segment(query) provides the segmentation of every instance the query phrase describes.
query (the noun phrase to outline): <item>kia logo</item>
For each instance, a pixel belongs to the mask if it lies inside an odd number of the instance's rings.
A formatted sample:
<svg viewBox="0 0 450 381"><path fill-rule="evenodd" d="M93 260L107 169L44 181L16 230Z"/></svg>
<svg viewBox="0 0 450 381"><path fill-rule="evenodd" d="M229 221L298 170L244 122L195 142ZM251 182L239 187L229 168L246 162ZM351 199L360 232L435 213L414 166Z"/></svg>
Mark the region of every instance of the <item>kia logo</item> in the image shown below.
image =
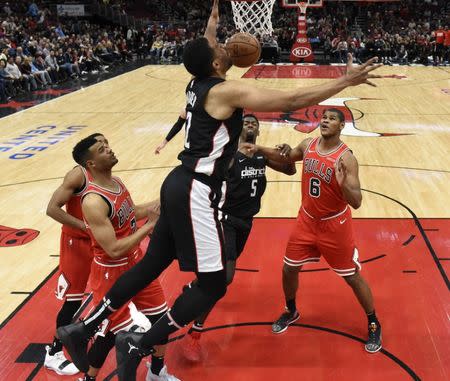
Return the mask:
<svg viewBox="0 0 450 381"><path fill-rule="evenodd" d="M311 49L310 49L306 47L298 47L294 49L293 48L292 54L297 57L299 57L301 58L310 56L312 53Z"/></svg>

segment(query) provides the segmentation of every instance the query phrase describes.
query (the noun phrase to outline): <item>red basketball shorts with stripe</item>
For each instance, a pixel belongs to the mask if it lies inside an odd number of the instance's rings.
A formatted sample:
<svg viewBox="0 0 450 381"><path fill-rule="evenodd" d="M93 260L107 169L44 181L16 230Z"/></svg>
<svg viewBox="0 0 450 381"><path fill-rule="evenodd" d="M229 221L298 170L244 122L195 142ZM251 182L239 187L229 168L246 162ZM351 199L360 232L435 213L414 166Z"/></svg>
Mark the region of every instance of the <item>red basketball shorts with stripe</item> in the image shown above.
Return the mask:
<svg viewBox="0 0 450 381"><path fill-rule="evenodd" d="M361 267L358 261L358 252L355 246L354 240L351 211L348 207L343 213L339 213L334 217L323 220L315 218L307 214L305 210L301 208L297 218L296 224L289 239L286 250L284 259L284 263L289 266L297 267L308 263L319 262L321 256L323 256L333 270L340 276L347 276L355 274Z"/></svg>
<svg viewBox="0 0 450 381"><path fill-rule="evenodd" d="M101 262L98 258L94 258L91 269L90 285L93 293L93 304L98 305L102 300L105 295L120 276L142 259L143 255L141 249L137 249L135 253L127 257L114 262ZM137 309L145 315L157 315L164 312L168 309L164 293L159 281L156 279L131 299ZM108 317L108 321L103 324L101 328L101 333L104 334L109 330L116 333L122 330L127 330L134 324L130 314L128 303L123 306Z"/></svg>

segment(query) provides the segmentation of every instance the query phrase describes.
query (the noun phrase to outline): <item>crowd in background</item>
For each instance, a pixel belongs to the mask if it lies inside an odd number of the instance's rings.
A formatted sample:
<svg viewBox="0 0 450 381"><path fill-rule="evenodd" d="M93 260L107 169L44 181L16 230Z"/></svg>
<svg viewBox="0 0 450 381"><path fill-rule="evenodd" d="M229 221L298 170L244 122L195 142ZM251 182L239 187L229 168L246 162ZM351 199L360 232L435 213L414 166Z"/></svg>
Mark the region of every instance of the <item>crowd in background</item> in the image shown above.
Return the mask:
<svg viewBox="0 0 450 381"><path fill-rule="evenodd" d="M203 34L211 6L210 1L196 0L187 1L175 0L137 0L131 1L101 0L123 13L150 15L153 20L142 28L119 26L98 18L58 18L48 1L44 3L21 0L0 3L0 102L19 94L45 88L67 80L75 80L107 70L109 66L123 64L133 59L146 59L153 63L180 63L185 43ZM384 63L401 63L444 64L449 61L450 37L448 14L450 10L446 0L404 0L391 3L374 3L364 6L360 3L344 2L327 2L324 8L307 10L308 37L314 49L323 53L324 62L345 62L347 52L352 52L358 60L364 61L369 56L378 55ZM263 43L277 46L280 51L289 51L295 39L297 28L297 14L295 10L281 8L276 1L272 18L275 33L271 36L259 36ZM221 2L221 18L217 34L219 40L223 42L236 32L229 3Z"/></svg>

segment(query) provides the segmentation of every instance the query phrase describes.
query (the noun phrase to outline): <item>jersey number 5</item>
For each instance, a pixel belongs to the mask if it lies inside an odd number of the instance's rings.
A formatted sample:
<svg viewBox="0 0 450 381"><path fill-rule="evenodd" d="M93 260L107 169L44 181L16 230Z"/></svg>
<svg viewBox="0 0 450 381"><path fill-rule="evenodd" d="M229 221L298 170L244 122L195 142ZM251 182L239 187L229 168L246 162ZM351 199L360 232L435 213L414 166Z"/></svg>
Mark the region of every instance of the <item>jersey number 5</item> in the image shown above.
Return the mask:
<svg viewBox="0 0 450 381"><path fill-rule="evenodd" d="M320 197L320 187L321 183L320 179L312 177L309 182L309 192L310 196L317 198Z"/></svg>
<svg viewBox="0 0 450 381"><path fill-rule="evenodd" d="M250 195L250 197L255 197L257 192L257 187L258 179L253 179L251 183L251 187L252 189Z"/></svg>
<svg viewBox="0 0 450 381"><path fill-rule="evenodd" d="M186 116L186 120L185 137L185 142L184 146L187 150L188 149L190 148L189 133L191 125L192 116L192 112L187 112Z"/></svg>

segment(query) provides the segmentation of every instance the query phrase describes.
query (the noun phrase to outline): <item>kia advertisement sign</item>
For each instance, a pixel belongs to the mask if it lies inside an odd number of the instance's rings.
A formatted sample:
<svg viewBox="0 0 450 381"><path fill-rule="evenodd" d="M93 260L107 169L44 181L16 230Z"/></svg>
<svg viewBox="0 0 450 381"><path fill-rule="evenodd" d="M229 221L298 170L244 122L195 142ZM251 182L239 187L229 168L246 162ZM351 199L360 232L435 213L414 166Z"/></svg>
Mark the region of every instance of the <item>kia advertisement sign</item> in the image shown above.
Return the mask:
<svg viewBox="0 0 450 381"><path fill-rule="evenodd" d="M312 53L311 49L310 49L307 47L300 47L302 46L295 48L292 50L292 54L297 57L301 58L305 58L309 57Z"/></svg>

